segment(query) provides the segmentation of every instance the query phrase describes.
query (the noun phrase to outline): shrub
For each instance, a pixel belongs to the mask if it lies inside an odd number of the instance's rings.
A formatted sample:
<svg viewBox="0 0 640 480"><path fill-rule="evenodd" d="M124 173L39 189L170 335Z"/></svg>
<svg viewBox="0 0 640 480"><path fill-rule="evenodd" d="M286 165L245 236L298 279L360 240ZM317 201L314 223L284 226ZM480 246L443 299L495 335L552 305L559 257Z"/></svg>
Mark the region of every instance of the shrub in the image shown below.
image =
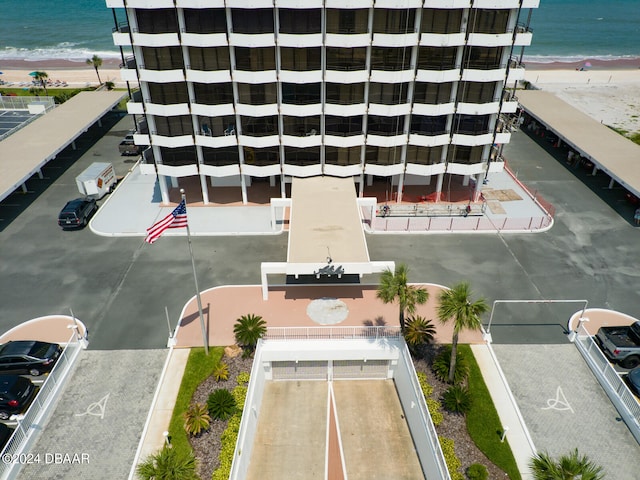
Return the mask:
<svg viewBox="0 0 640 480"><path fill-rule="evenodd" d="M240 412L242 412L247 394L247 387L243 385L238 385L232 390L232 394L234 398L237 410Z"/></svg>
<svg viewBox="0 0 640 480"><path fill-rule="evenodd" d="M426 402L434 427L439 425L444 421L444 417L440 410L442 406L440 402L432 398L427 398Z"/></svg>
<svg viewBox="0 0 640 480"><path fill-rule="evenodd" d="M209 428L211 419L206 405L199 403L193 403L184 413L184 427L187 433L192 436L198 435Z"/></svg>
<svg viewBox="0 0 640 480"><path fill-rule="evenodd" d="M242 372L237 375L236 380L237 384L240 385L245 385L249 383L250 379L250 374L246 372Z"/></svg>
<svg viewBox="0 0 640 480"><path fill-rule="evenodd" d="M487 469L483 464L474 463L467 468L466 474L469 480L489 480L489 475Z"/></svg>
<svg viewBox="0 0 640 480"><path fill-rule="evenodd" d="M255 349L258 341L263 337L266 332L266 322L259 316L252 314L248 314L238 318L234 327L234 335L237 343L243 350L243 355L245 358L251 355Z"/></svg>
<svg viewBox="0 0 640 480"><path fill-rule="evenodd" d="M465 414L471 409L472 401L471 395L468 389L460 385L456 385L449 387L443 396L443 404L448 411Z"/></svg>
<svg viewBox="0 0 640 480"><path fill-rule="evenodd" d="M426 374L422 372L417 372L417 376L422 392L426 399L429 396L433 393L433 388L428 382L428 380Z"/></svg>
<svg viewBox="0 0 640 480"><path fill-rule="evenodd" d="M443 437L439 437L439 442L452 480L464 480L464 475L458 471L462 464L460 460L455 453L455 447L454 440L447 438Z"/></svg>
<svg viewBox="0 0 640 480"><path fill-rule="evenodd" d="M139 464L136 468L136 472L139 478L146 480L154 480L158 479L173 480L197 480L196 469L196 461L192 452L183 452L165 445L160 451L147 457L143 463Z"/></svg>
<svg viewBox="0 0 640 480"><path fill-rule="evenodd" d="M221 436L221 448L219 458L219 467L214 472L212 476L212 480L228 480L230 473L237 439L240 425L240 415L234 415L229 421L227 427Z"/></svg>
<svg viewBox="0 0 640 480"><path fill-rule="evenodd" d="M405 340L410 347L416 347L422 344L431 342L436 334L436 329L431 320L428 320L421 316L409 317L405 326L404 333Z"/></svg>
<svg viewBox="0 0 640 480"><path fill-rule="evenodd" d="M227 363L221 362L214 368L213 375L214 379L218 382L227 380L229 375Z"/></svg>
<svg viewBox="0 0 640 480"><path fill-rule="evenodd" d="M236 403L232 393L225 389L216 389L208 396L207 404L210 416L214 419L226 420L236 412Z"/></svg>
<svg viewBox="0 0 640 480"><path fill-rule="evenodd" d="M450 364L451 354L451 346L445 346L441 353L437 355L432 364L432 370L438 379L444 382L448 382ZM467 356L462 351L458 350L455 370L454 375L454 384L459 384L464 382L467 378L469 374L470 368L469 362Z"/></svg>

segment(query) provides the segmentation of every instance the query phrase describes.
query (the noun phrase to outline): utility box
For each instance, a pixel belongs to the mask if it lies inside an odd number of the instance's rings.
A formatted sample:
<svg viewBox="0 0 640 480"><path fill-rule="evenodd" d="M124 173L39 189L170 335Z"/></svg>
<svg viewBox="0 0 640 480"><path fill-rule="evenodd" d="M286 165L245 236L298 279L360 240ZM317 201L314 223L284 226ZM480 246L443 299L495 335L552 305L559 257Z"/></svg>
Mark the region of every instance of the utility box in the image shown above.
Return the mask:
<svg viewBox="0 0 640 480"><path fill-rule="evenodd" d="M76 182L79 192L85 196L100 199L107 193L111 192L115 187L117 180L112 163L103 163L97 162L92 164L79 175L76 178Z"/></svg>

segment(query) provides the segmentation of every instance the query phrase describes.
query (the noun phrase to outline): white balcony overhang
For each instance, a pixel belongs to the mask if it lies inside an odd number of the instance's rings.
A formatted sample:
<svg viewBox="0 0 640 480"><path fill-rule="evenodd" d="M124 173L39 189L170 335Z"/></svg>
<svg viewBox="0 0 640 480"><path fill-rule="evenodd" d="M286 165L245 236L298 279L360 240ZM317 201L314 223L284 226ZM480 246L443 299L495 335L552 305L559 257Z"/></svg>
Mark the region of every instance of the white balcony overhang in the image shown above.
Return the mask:
<svg viewBox="0 0 640 480"><path fill-rule="evenodd" d="M130 114L144 114L144 104L140 102L130 101L128 102L127 103L127 112Z"/></svg>
<svg viewBox="0 0 640 480"><path fill-rule="evenodd" d="M240 168L239 164L226 165L222 166L216 166L201 164L199 166L200 173L209 176L218 178L234 176L240 174Z"/></svg>
<svg viewBox="0 0 640 480"><path fill-rule="evenodd" d="M156 83L164 83L185 82L185 75L183 69L167 70L159 70L139 69L139 77L141 81L151 82Z"/></svg>
<svg viewBox="0 0 640 480"><path fill-rule="evenodd" d="M283 166L283 174L295 177L308 177L320 175L322 174L322 165L320 164L309 165L305 166L291 165L285 163Z"/></svg>
<svg viewBox="0 0 640 480"><path fill-rule="evenodd" d="M513 37L512 33L492 34L474 33L470 33L468 39L468 45L473 46L494 47L511 45Z"/></svg>
<svg viewBox="0 0 640 480"><path fill-rule="evenodd" d="M300 148L305 148L319 146L322 144L322 136L318 134L314 134L316 135L300 136L282 135L282 144L286 146Z"/></svg>
<svg viewBox="0 0 640 480"><path fill-rule="evenodd" d="M263 148L277 146L279 145L279 135L272 135L257 137L246 135L239 135L238 139L240 145L249 147L258 148Z"/></svg>
<svg viewBox="0 0 640 480"><path fill-rule="evenodd" d="M372 46L390 47L412 47L418 43L419 34L417 33L397 34L391 34L375 33L373 37Z"/></svg>
<svg viewBox="0 0 640 480"><path fill-rule="evenodd" d="M455 111L455 103L451 102L450 103L436 104L430 104L414 103L413 106L412 113L417 115L432 116L437 116L453 114Z"/></svg>
<svg viewBox="0 0 640 480"><path fill-rule="evenodd" d="M208 105L202 104L193 103L191 106L191 113L197 115L209 117L217 117L233 115L235 114L233 104Z"/></svg>
<svg viewBox="0 0 640 480"><path fill-rule="evenodd" d="M211 136L199 135L195 135L195 144L199 146L214 148L220 148L232 146L236 146L238 144L237 139L235 135Z"/></svg>
<svg viewBox="0 0 640 480"><path fill-rule="evenodd" d="M386 135L378 135L369 133L366 138L366 144L369 145L381 147L390 147L401 146L407 143L407 134L384 136Z"/></svg>
<svg viewBox="0 0 640 480"><path fill-rule="evenodd" d="M323 7L323 0L276 0L275 3L278 8L299 9L319 9Z"/></svg>
<svg viewBox="0 0 640 480"><path fill-rule="evenodd" d="M297 71L281 70L279 73L279 78L281 82L288 83L304 84L309 83L318 83L322 82L322 70L304 71Z"/></svg>
<svg viewBox="0 0 640 480"><path fill-rule="evenodd" d="M228 44L226 33L214 33L206 34L186 33L186 32L181 34L183 45L198 47L210 47L227 46Z"/></svg>
<svg viewBox="0 0 640 480"><path fill-rule="evenodd" d="M266 83L273 83L277 82L277 75L275 70L263 71L252 71L234 70L232 73L232 77L234 81L241 83L259 84Z"/></svg>
<svg viewBox="0 0 640 480"><path fill-rule="evenodd" d="M407 163L406 168L406 173L409 174L423 176L429 176L444 173L446 169L446 163L440 163L429 165L415 164L411 163Z"/></svg>
<svg viewBox="0 0 640 480"><path fill-rule="evenodd" d="M153 145L171 148L175 148L187 146L194 145L194 139L192 135L185 135L169 137L156 134L151 134L151 138Z"/></svg>
<svg viewBox="0 0 640 480"><path fill-rule="evenodd" d="M278 45L281 47L305 48L314 47L322 47L322 33L310 34L281 34L278 35Z"/></svg>
<svg viewBox="0 0 640 480"><path fill-rule="evenodd" d="M123 68L120 69L120 74L122 81L136 82L138 81L137 72L135 69Z"/></svg>
<svg viewBox="0 0 640 480"><path fill-rule="evenodd" d="M174 6L173 0L127 0L126 8L130 8L149 9L164 8L173 8Z"/></svg>
<svg viewBox="0 0 640 480"><path fill-rule="evenodd" d="M464 164L449 162L446 167L446 173L464 175L472 175L482 173L485 171L485 163L468 164Z"/></svg>
<svg viewBox="0 0 640 480"><path fill-rule="evenodd" d="M256 105L240 104L240 103L236 105L236 113L245 116L258 117L262 117L278 115L278 104Z"/></svg>
<svg viewBox="0 0 640 480"><path fill-rule="evenodd" d="M415 78L415 74L413 69L409 70L395 71L371 70L371 82L387 83L392 84L399 83L412 82Z"/></svg>
<svg viewBox="0 0 640 480"><path fill-rule="evenodd" d="M257 177L266 177L273 176L281 174L281 168L280 164L276 164L263 166L252 165L246 164L241 164L241 170L242 174Z"/></svg>
<svg viewBox="0 0 640 480"><path fill-rule="evenodd" d="M520 81L525 79L525 69L522 67L517 67L513 68L513 67L509 69L509 73L507 78L507 82L512 83L510 82Z"/></svg>
<svg viewBox="0 0 640 480"><path fill-rule="evenodd" d="M506 68L486 69L488 70L480 69L470 69L468 68L463 70L461 80L465 81L480 82L490 82L504 80L506 72Z"/></svg>
<svg viewBox="0 0 640 480"><path fill-rule="evenodd" d="M367 111L367 107L365 103L348 105L325 103L325 115L331 115L345 117L360 115L364 115Z"/></svg>
<svg viewBox="0 0 640 480"><path fill-rule="evenodd" d="M325 0L325 8L344 9L353 9L368 8L372 8L374 1L372 0Z"/></svg>
<svg viewBox="0 0 640 480"><path fill-rule="evenodd" d="M324 174L343 178L348 177L359 175L363 173L362 167L360 164L350 165L337 165L325 163L323 169Z"/></svg>
<svg viewBox="0 0 640 480"><path fill-rule="evenodd" d="M275 46L275 36L273 33L253 34L247 34L231 33L229 36L229 43L234 46L241 47L257 48L260 47L270 47ZM238 6L234 4L234 8Z"/></svg>
<svg viewBox="0 0 640 480"><path fill-rule="evenodd" d="M298 105L288 104L284 103L280 105L280 113L283 115L294 116L299 117L303 117L315 115L321 115L322 111L322 104Z"/></svg>
<svg viewBox="0 0 640 480"><path fill-rule="evenodd" d="M173 166L158 164L157 169L158 174L174 177L184 177L196 175L198 174L198 167L196 164L179 166Z"/></svg>
<svg viewBox="0 0 640 480"><path fill-rule="evenodd" d="M446 47L453 46L462 46L465 42L465 33L438 34L436 33L422 33L420 36L420 40L419 44L422 46Z"/></svg>
<svg viewBox="0 0 640 480"><path fill-rule="evenodd" d="M409 137L409 145L424 146L429 147L447 145L449 142L450 138L449 134L434 135L434 136L421 135L412 133Z"/></svg>
<svg viewBox="0 0 640 480"><path fill-rule="evenodd" d="M505 144L510 142L511 136L511 132L502 132L496 134L495 141L496 144Z"/></svg>
<svg viewBox="0 0 640 480"><path fill-rule="evenodd" d="M505 166L503 161L493 161L488 164L488 172L491 173L503 172Z"/></svg>
<svg viewBox="0 0 640 480"><path fill-rule="evenodd" d="M382 176L390 176L402 174L404 171L405 166L401 163L390 165L381 165L369 163L365 163L364 173L373 175Z"/></svg>
<svg viewBox="0 0 640 480"><path fill-rule="evenodd" d="M224 0L176 0L176 7L179 8L205 9L210 8L224 8L225 4Z"/></svg>
<svg viewBox="0 0 640 480"><path fill-rule="evenodd" d="M369 108L369 115L388 116L386 117L394 116L408 115L411 111L411 104L407 104L387 105L370 103Z"/></svg>
<svg viewBox="0 0 640 480"><path fill-rule="evenodd" d="M229 70L207 71L187 69L186 72L186 80L190 82L203 83L224 83L231 82L231 75Z"/></svg>
<svg viewBox="0 0 640 480"><path fill-rule="evenodd" d="M520 0L475 0L474 7L480 9L510 9L519 8Z"/></svg>
<svg viewBox="0 0 640 480"><path fill-rule="evenodd" d="M134 32L132 35L134 45L137 46L159 47L172 46L179 46L180 44L179 38L177 33L144 34Z"/></svg>
<svg viewBox="0 0 640 480"><path fill-rule="evenodd" d="M474 115L485 115L498 113L500 105L499 102L479 103L471 103L459 102L457 109L457 113L461 114Z"/></svg>
<svg viewBox="0 0 640 480"><path fill-rule="evenodd" d="M375 8L397 9L420 8L422 7L422 0L375 0Z"/></svg>
<svg viewBox="0 0 640 480"><path fill-rule="evenodd" d="M325 81L331 83L342 83L346 84L359 83L367 82L369 78L369 74L368 70L359 70L349 71L331 70L327 69L325 73Z"/></svg>
<svg viewBox="0 0 640 480"><path fill-rule="evenodd" d="M130 33L115 32L112 34L114 45L119 46L130 46L131 44L131 38L129 34Z"/></svg>
<svg viewBox="0 0 640 480"><path fill-rule="evenodd" d="M324 138L324 142L326 146L340 147L345 148L360 146L364 144L365 139L364 134L359 135L345 136L337 136L333 135L325 134Z"/></svg>
<svg viewBox="0 0 640 480"><path fill-rule="evenodd" d="M504 101L502 104L501 112L504 113L515 113L517 110L518 106L518 102L516 101Z"/></svg>
<svg viewBox="0 0 640 480"><path fill-rule="evenodd" d="M518 32L520 33L516 33L516 37L514 42L514 46L530 46L531 44L533 35L532 32Z"/></svg>
<svg viewBox="0 0 640 480"><path fill-rule="evenodd" d="M358 47L365 47L370 44L371 38L368 33L360 34L341 34L327 33L325 41L327 47L353 48Z"/></svg>
<svg viewBox="0 0 640 480"><path fill-rule="evenodd" d="M460 70L457 68L453 69L447 70L425 70L419 69L416 74L416 81L422 82L435 83L441 83L452 82L460 80Z"/></svg>
<svg viewBox="0 0 640 480"><path fill-rule="evenodd" d="M145 134L135 133L133 134L134 142L137 145L142 145L147 146L151 143L149 134Z"/></svg>
<svg viewBox="0 0 640 480"><path fill-rule="evenodd" d="M171 116L186 115L190 114L189 106L187 103L170 105L155 104L148 102L146 104L146 113L154 115L163 116Z"/></svg>
<svg viewBox="0 0 640 480"><path fill-rule="evenodd" d="M493 134L489 133L479 135L457 134L453 134L451 143L457 145L472 146L489 145L493 143Z"/></svg>

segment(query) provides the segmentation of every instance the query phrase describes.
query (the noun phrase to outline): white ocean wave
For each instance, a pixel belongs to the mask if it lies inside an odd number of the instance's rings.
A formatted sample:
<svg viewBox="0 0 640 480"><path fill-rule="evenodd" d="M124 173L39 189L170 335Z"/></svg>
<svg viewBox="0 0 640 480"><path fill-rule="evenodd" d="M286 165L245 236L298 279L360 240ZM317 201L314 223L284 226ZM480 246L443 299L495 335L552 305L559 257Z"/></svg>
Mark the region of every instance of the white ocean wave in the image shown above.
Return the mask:
<svg viewBox="0 0 640 480"><path fill-rule="evenodd" d="M640 55L591 55L585 54L583 55L566 55L568 56L524 55L523 58L523 62L540 63L553 63L557 62L566 63L572 63L581 62L587 60L600 60L604 61L627 60L631 60L638 59L640 62Z"/></svg>
<svg viewBox="0 0 640 480"><path fill-rule="evenodd" d="M56 60L65 60L84 63L87 58L91 58L94 54L104 59L115 58L120 58L119 52L112 50L92 50L80 48L74 48L74 44L65 42L53 48L45 48L35 49L19 48L8 46L0 49L0 60L16 60L33 61Z"/></svg>

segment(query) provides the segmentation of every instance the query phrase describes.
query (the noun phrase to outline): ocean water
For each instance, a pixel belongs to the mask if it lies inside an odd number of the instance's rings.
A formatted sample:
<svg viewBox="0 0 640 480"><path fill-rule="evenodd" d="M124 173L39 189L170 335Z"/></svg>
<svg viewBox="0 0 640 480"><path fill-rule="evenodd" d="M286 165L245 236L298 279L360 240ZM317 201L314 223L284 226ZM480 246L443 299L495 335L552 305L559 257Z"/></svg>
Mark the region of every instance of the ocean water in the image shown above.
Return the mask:
<svg viewBox="0 0 640 480"><path fill-rule="evenodd" d="M0 0L0 59L16 59L39 60L55 58L82 61L96 53L103 58L118 57L118 49L113 45L111 33L114 23L113 15L103 0L65 0L58 2L43 0ZM577 61L587 57L607 59L626 58L640 58L640 0L541 0L539 8L532 11L531 26L533 30L533 44L525 49L525 59L529 61ZM124 21L124 11L117 11L119 21Z"/></svg>

